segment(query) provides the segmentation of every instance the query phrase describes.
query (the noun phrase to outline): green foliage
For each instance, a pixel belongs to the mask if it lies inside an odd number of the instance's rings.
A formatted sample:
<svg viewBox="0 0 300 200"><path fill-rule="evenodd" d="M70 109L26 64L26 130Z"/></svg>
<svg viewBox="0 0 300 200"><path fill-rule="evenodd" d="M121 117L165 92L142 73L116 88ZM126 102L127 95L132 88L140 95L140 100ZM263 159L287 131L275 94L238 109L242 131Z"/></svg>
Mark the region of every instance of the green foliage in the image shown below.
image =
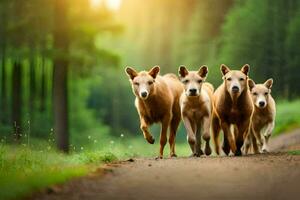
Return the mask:
<svg viewBox="0 0 300 200"><path fill-rule="evenodd" d="M293 151L289 151L288 154L293 155L300 155L300 150L291 150Z"/></svg>
<svg viewBox="0 0 300 200"><path fill-rule="evenodd" d="M85 175L98 167L101 163L113 161L117 159L112 153L98 152L84 152L69 155L65 155L44 147L32 149L25 147L14 147L1 144L0 147L0 199L16 199L28 194L39 189L42 189L50 185L62 183L72 178Z"/></svg>
<svg viewBox="0 0 300 200"><path fill-rule="evenodd" d="M237 68L248 62L251 66L250 77L259 83L271 77L274 79L273 93L276 99L298 98L300 92L299 77L300 50L299 46L300 22L300 3L296 0L222 0L165 0L130 0L124 1L120 10L113 12L104 7L92 10L87 0L75 0L68 6L69 34L70 45L69 52L58 52L54 49L53 32L53 2L48 0L9 1L3 0L0 4L0 38L1 80L0 101L1 107L0 126L1 138L13 143L12 127L14 123L12 118L13 66L14 62L20 62L22 66L22 121L21 128L23 139L20 144L28 144L27 140L38 138L54 142L52 92L53 86L53 58L59 56L68 58L70 71L68 85L69 92L68 99L71 149L76 152L87 149L96 149L102 152L114 150L118 156L129 155L147 155L157 151L156 146L145 145L140 132L138 115L134 106L134 98L128 78L124 72L124 67L128 65L135 67L139 70L146 70L157 64L161 65L162 73L171 72L176 73L179 65L184 64L193 70L205 63L209 68L208 81L212 82L216 88L222 81L219 67L221 63ZM278 104L278 110L275 135L299 125L298 101L293 102L283 101ZM110 141L119 141L121 133L127 138L117 149ZM185 129L180 127L177 140L185 142ZM131 150L129 145L137 147ZM158 134L158 127L153 131Z"/></svg>
<svg viewBox="0 0 300 200"><path fill-rule="evenodd" d="M299 111L300 104L300 100L297 100L295 101L290 102L286 101L280 102L277 104L277 108L276 121L275 126L274 135L278 135L279 134L290 130L295 128L299 128L300 126L300 109Z"/></svg>

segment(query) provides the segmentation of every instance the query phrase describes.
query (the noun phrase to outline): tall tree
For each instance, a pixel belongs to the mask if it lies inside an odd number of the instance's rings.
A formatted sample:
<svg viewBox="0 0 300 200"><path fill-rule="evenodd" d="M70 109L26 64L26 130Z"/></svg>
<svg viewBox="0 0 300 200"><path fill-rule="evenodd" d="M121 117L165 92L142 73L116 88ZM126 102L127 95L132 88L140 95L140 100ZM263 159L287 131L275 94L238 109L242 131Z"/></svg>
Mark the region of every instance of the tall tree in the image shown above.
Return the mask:
<svg viewBox="0 0 300 200"><path fill-rule="evenodd" d="M12 120L14 127L14 136L16 141L19 141L21 137L21 132L22 114L21 110L22 106L22 90L21 86L22 80L22 70L20 62L15 62L13 66L13 71L12 78L13 76L12 83Z"/></svg>
<svg viewBox="0 0 300 200"><path fill-rule="evenodd" d="M42 70L41 68L41 85L40 100L41 100L40 105L40 112L44 112L46 109L46 92L47 88L46 83L46 71L45 67L46 69L45 62L45 58L43 55L41 65Z"/></svg>
<svg viewBox="0 0 300 200"><path fill-rule="evenodd" d="M7 117L7 106L8 108L7 101L7 80L6 63L6 59L7 39L6 35L7 23L7 18L6 9L7 3L8 2L4 1L2 3L1 16L1 24L2 28L0 30L0 38L1 58L1 92L0 110L1 110L0 117L0 122L3 122L1 123L5 124L8 122Z"/></svg>
<svg viewBox="0 0 300 200"><path fill-rule="evenodd" d="M54 0L54 45L55 55L53 63L54 67L53 78L53 92L54 114L54 130L56 135L57 145L58 149L68 153L69 149L69 142L68 109L68 68L69 62L68 58L69 46L69 33L67 13L68 4L69 0Z"/></svg>

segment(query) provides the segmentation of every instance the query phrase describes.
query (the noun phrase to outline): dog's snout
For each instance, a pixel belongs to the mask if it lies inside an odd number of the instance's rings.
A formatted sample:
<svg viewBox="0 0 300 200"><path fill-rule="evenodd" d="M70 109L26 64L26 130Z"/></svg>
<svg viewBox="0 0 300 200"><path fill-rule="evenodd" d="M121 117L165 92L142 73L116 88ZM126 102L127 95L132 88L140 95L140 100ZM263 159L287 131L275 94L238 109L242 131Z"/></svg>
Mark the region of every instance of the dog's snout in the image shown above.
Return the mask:
<svg viewBox="0 0 300 200"><path fill-rule="evenodd" d="M189 92L194 95L195 93L196 95L197 90L197 89L192 88L194 89L189 89Z"/></svg>
<svg viewBox="0 0 300 200"><path fill-rule="evenodd" d="M144 98L147 97L148 93L145 91L143 92L141 92L141 96Z"/></svg>
<svg viewBox="0 0 300 200"><path fill-rule="evenodd" d="M239 92L239 87L237 86L233 86L232 89L233 92Z"/></svg>
<svg viewBox="0 0 300 200"><path fill-rule="evenodd" d="M264 107L265 106L265 102L264 101L260 101L259 104L260 107Z"/></svg>

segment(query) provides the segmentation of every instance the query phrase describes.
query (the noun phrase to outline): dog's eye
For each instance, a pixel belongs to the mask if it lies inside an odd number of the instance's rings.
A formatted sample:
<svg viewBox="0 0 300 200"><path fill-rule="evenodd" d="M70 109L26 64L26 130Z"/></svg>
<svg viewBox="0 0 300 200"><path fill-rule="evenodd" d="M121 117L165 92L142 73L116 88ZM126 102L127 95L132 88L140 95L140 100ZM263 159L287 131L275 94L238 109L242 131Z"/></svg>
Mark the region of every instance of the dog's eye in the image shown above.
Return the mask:
<svg viewBox="0 0 300 200"><path fill-rule="evenodd" d="M226 79L229 81L231 81L233 79L229 77L229 78Z"/></svg>
<svg viewBox="0 0 300 200"><path fill-rule="evenodd" d="M241 81L242 81L246 80L243 78L238 79Z"/></svg>
<svg viewBox="0 0 300 200"><path fill-rule="evenodd" d="M151 85L153 84L153 81L149 81L148 84Z"/></svg>
<svg viewBox="0 0 300 200"><path fill-rule="evenodd" d="M255 96L259 95L255 92L252 94Z"/></svg>
<svg viewBox="0 0 300 200"><path fill-rule="evenodd" d="M139 86L139 83L138 82L134 82L134 85Z"/></svg>
<svg viewBox="0 0 300 200"><path fill-rule="evenodd" d="M265 92L265 95L268 95L268 92Z"/></svg>
<svg viewBox="0 0 300 200"><path fill-rule="evenodd" d="M198 83L202 83L203 81L202 80L198 80Z"/></svg>
<svg viewBox="0 0 300 200"><path fill-rule="evenodd" d="M186 84L190 81L186 79L187 80L182 81Z"/></svg>

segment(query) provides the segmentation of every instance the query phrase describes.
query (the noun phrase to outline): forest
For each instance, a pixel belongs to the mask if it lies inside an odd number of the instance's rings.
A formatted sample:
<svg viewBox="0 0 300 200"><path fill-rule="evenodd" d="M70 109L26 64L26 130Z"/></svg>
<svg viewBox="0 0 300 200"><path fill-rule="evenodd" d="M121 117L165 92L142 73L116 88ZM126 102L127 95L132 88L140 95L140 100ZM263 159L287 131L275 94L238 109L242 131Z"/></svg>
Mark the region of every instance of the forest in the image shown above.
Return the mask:
<svg viewBox="0 0 300 200"><path fill-rule="evenodd" d="M110 161L120 157L153 155L157 149L146 144L139 127L139 119L134 104L134 95L124 70L127 65L139 70L147 70L156 65L161 66L161 74L170 73L178 74L178 67L182 64L195 71L202 65L207 65L209 70L208 79L216 88L222 81L220 66L223 63L236 70L247 63L251 66L250 77L259 84L270 78L274 79L272 94L276 101L278 111L274 136L285 131L300 127L300 82L298 83L300 71L300 1L294 0L105 0L0 0L0 171L4 171L14 177L20 177L15 173L24 169L18 165L24 165L32 169L38 166L42 175L49 163L57 165L56 172L67 165L68 171L72 165L79 165L101 161ZM86 172L86 167L78 168L75 172L65 173L57 180L45 179L46 183L59 182L70 176L76 176ZM178 147L179 151L186 152L188 148L185 143L185 131L182 125L177 138ZM7 177L7 183L0 182L3 191L11 186ZM48 162L41 161L44 152L48 152ZM157 137L158 127L154 126L153 131ZM67 152L71 157L61 154L56 152ZM25 187L22 192L33 189ZM32 185L43 185L37 181ZM28 171L32 176L35 171ZM5 197L11 197L12 192Z"/></svg>
<svg viewBox="0 0 300 200"><path fill-rule="evenodd" d="M222 82L219 67L221 63L237 68L248 62L251 67L250 77L259 83L270 77L274 78L273 96L282 101L298 99L300 89L298 81L300 56L299 42L300 28L300 2L296 0L222 0L163 0L124 0L112 1L112 6L104 1L86 0L63 1L59 0L30 0L26 1L10 0L2 0L0 4L1 26L0 34L1 84L0 93L1 119L0 130L2 140L9 143L27 143L30 139L47 140L52 137L56 142L58 148L64 151L83 146L97 146L96 141L101 141L109 137L118 137L122 134L131 137L140 137L137 114L133 104L134 97L124 70L125 66L133 66L139 70L148 69L155 65L160 65L163 73L176 73L179 65L184 64L191 68L196 69L205 63L209 68L208 80L216 87Z"/></svg>

